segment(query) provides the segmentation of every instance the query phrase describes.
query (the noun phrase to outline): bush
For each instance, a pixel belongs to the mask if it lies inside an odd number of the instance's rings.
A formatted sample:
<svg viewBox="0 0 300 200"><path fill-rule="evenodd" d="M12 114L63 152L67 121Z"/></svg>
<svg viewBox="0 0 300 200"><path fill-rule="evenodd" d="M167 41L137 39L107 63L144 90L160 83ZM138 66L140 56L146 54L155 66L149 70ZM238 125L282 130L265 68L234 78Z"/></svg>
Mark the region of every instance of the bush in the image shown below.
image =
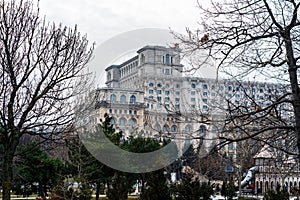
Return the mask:
<svg viewBox="0 0 300 200"><path fill-rule="evenodd" d="M256 198L248 197L238 197L238 200L258 200Z"/></svg>
<svg viewBox="0 0 300 200"><path fill-rule="evenodd" d="M279 190L273 191L275 190L270 190L266 192L264 196L264 200L289 200L289 193L285 190Z"/></svg>

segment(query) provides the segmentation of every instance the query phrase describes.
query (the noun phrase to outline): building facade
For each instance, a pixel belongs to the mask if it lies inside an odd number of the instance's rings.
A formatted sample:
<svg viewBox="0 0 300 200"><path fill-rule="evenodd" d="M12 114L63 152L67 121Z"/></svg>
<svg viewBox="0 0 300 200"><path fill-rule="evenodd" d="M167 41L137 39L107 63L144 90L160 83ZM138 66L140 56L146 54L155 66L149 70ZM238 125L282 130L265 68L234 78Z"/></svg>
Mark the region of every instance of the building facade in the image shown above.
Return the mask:
<svg viewBox="0 0 300 200"><path fill-rule="evenodd" d="M161 46L145 46L137 51L137 55L118 65L111 65L106 68L107 79L106 84L107 87L97 89L97 108L95 112L95 116L97 121L103 118L104 114L107 113L113 117L112 122L115 126L117 130L121 130L125 137L137 131L141 130L145 137L167 137L185 139L203 138L208 134L217 136L222 133L222 119L225 116L228 104L239 105L253 111L265 106L271 105L273 98L276 94L285 93L286 88L271 83L247 81L243 82L238 82L233 80L205 78L205 70L202 77L186 76L184 66L181 62L181 57L180 50L177 45L173 48ZM235 160L236 153L236 143L230 143L225 148L228 156ZM282 116L289 115L282 108ZM258 126L256 123L252 126Z"/></svg>

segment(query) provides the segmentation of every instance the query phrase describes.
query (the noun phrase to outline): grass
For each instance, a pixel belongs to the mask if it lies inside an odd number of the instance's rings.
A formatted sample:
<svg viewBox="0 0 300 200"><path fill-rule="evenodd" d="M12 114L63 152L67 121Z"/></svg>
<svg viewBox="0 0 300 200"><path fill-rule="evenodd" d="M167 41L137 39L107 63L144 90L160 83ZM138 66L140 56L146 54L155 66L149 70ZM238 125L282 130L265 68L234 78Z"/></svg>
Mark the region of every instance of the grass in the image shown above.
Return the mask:
<svg viewBox="0 0 300 200"><path fill-rule="evenodd" d="M136 200L140 197L137 195L133 195L135 196L128 196L128 200ZM106 197L101 197L98 199L103 200L108 200L108 198ZM97 198L92 198L92 200L95 200Z"/></svg>

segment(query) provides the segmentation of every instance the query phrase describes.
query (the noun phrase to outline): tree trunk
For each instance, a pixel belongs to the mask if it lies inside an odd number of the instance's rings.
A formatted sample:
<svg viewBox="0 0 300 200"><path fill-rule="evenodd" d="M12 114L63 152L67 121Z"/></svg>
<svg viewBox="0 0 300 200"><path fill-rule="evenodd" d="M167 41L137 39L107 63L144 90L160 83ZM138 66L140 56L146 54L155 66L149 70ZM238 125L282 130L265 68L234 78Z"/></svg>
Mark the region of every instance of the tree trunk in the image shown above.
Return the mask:
<svg viewBox="0 0 300 200"><path fill-rule="evenodd" d="M290 35L290 31L287 30L284 34L283 37L285 41L285 45L287 58L288 64L288 69L290 81L291 88L292 90L293 104L295 119L295 132L297 140L297 146L299 151L300 149L300 95L298 83L297 70L296 60L294 54L292 43ZM299 159L300 158L300 154L298 154Z"/></svg>
<svg viewBox="0 0 300 200"><path fill-rule="evenodd" d="M2 195L2 199L5 200L10 200L10 193L12 182L12 178L13 172L12 168L13 156L14 153L13 153L8 149L4 151L4 154L2 162L2 190L3 188Z"/></svg>
<svg viewBox="0 0 300 200"><path fill-rule="evenodd" d="M100 190L100 183L99 179L96 183L96 200L99 200Z"/></svg>

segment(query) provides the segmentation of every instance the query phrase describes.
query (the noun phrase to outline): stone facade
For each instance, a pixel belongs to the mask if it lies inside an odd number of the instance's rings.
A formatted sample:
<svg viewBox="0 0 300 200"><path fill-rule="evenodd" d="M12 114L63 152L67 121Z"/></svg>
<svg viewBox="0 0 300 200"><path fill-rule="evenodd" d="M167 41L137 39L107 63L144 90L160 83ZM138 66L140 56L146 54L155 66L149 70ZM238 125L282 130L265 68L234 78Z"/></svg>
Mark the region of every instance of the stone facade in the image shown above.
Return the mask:
<svg viewBox="0 0 300 200"><path fill-rule="evenodd" d="M286 88L279 88L277 84L248 81L238 82L231 80L206 78L204 77L186 76L184 72L184 65L181 63L180 50L177 45L173 48L169 48L162 46L145 46L138 50L136 55L119 65L111 65L106 68L107 77L106 88L99 88L97 91L97 104L96 117L98 121L107 113L113 117L113 122L118 130L122 130L125 136L127 136L138 130L142 130L145 137L173 137L184 139L189 139L205 137L208 133L217 135L222 133L222 124L218 123L211 123L214 121L220 121L225 114L228 102L238 105L242 105L248 109L254 111L260 107L266 106L272 104L272 97L277 93L285 92ZM229 157L235 158L236 154L236 143L225 146L225 149ZM282 116L288 115L283 108ZM209 119L210 123L205 123L205 119ZM251 102L251 99L255 99L256 103ZM201 73L205 76L205 71ZM256 124L252 126L260 126Z"/></svg>

